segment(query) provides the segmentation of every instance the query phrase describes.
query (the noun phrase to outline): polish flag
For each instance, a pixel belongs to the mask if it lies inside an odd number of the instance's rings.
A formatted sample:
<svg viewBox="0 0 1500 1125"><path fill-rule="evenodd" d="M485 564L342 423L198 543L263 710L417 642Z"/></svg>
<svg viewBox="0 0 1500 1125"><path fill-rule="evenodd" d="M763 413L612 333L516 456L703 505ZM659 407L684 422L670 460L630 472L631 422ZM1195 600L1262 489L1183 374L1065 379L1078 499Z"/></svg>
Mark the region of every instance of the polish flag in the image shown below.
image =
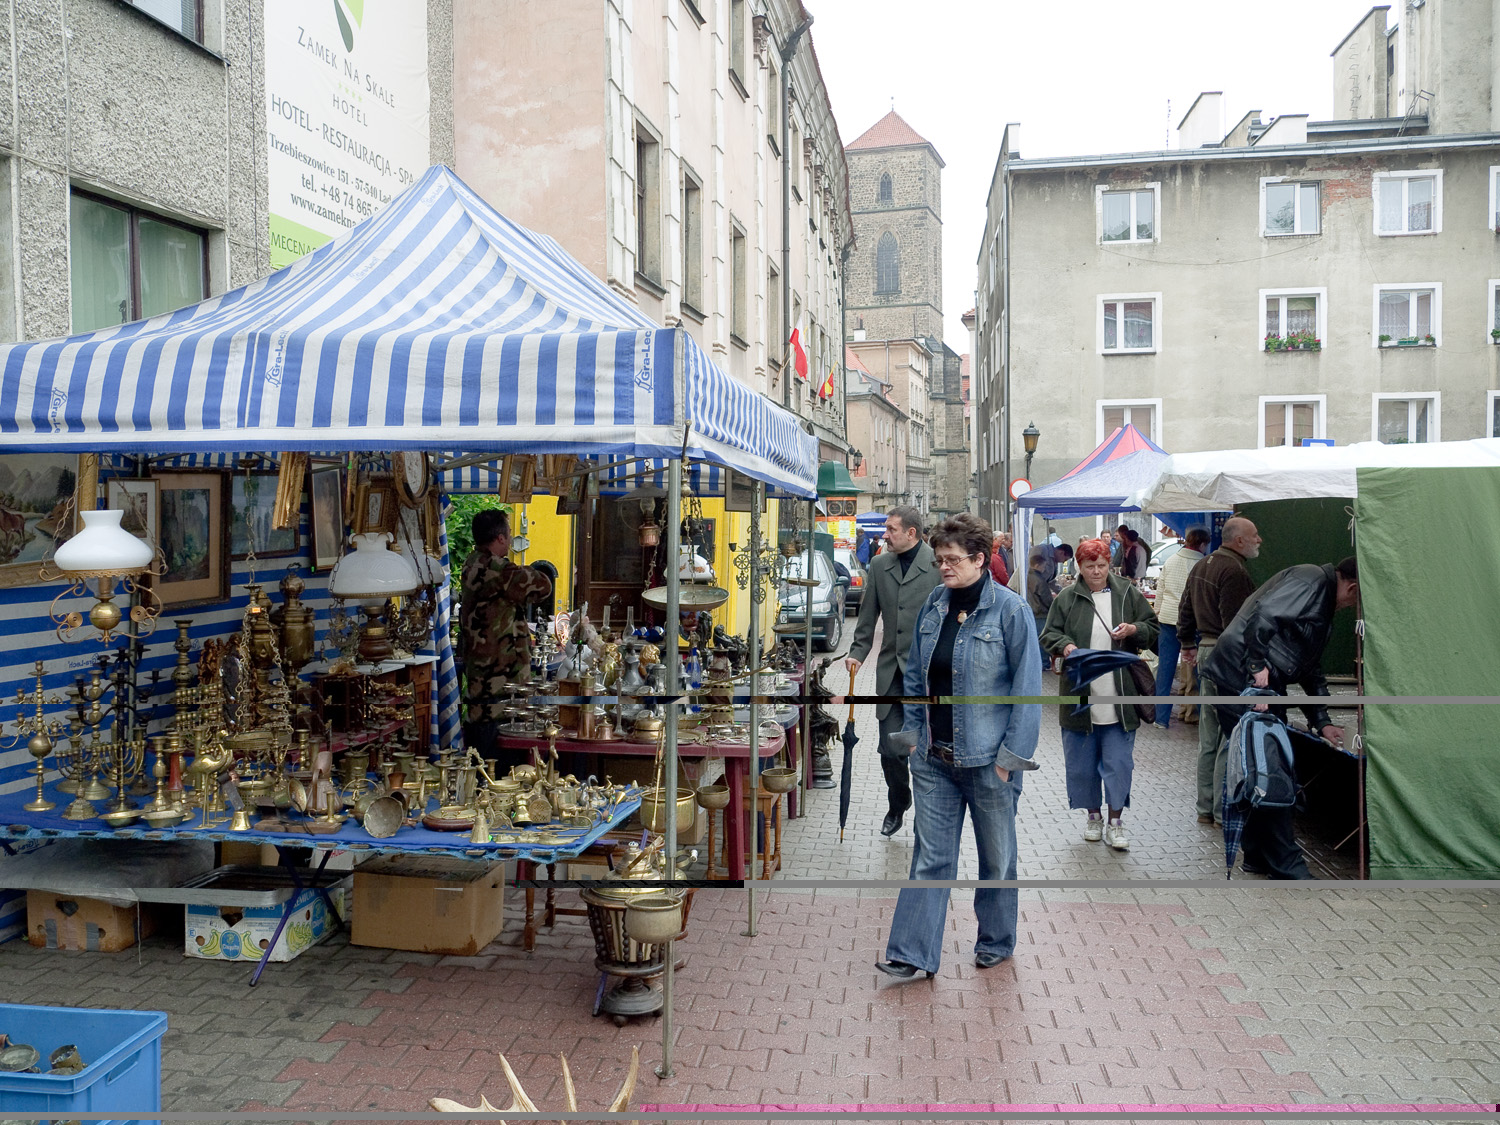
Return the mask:
<svg viewBox="0 0 1500 1125"><path fill-rule="evenodd" d="M802 338L802 327L800 323L793 329L789 342L793 357L796 372L800 377L807 379L809 371L809 359Z"/></svg>

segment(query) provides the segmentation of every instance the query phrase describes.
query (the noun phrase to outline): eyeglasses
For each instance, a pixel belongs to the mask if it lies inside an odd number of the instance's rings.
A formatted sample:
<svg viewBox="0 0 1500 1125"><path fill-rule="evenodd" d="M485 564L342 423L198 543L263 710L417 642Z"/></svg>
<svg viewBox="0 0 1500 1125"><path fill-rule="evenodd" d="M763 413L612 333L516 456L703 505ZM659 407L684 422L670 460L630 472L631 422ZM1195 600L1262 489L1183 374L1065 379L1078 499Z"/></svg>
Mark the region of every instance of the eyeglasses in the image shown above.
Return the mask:
<svg viewBox="0 0 1500 1125"><path fill-rule="evenodd" d="M935 556L935 561L940 568L944 568L953 569L958 567L960 563L980 557L978 555L968 554L964 555L939 555Z"/></svg>

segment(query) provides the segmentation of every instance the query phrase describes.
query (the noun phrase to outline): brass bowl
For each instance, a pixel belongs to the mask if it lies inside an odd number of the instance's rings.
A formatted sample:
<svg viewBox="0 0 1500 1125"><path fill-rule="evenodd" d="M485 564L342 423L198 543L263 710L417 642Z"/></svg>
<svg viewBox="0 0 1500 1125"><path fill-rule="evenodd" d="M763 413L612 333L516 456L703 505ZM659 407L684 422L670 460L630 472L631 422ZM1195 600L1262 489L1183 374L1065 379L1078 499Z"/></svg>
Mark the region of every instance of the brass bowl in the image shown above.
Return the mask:
<svg viewBox="0 0 1500 1125"><path fill-rule="evenodd" d="M650 832L661 834L666 831L665 801L662 789L657 786L644 790L639 811L641 820ZM693 789L680 787L677 791L676 812L676 827L679 834L684 833L692 827L696 818L696 797Z"/></svg>
<svg viewBox="0 0 1500 1125"><path fill-rule="evenodd" d="M111 827L116 828L125 827L141 818L141 812L137 810L124 810L102 813L99 818L103 820Z"/></svg>
<svg viewBox="0 0 1500 1125"><path fill-rule="evenodd" d="M768 791L774 793L784 793L796 788L798 778L796 769L781 767L777 767L761 771L759 775L761 785Z"/></svg>
<svg viewBox="0 0 1500 1125"><path fill-rule="evenodd" d="M705 809L710 810L727 808L730 798L730 791L727 785L708 785L697 788L696 799L698 804Z"/></svg>
<svg viewBox="0 0 1500 1125"><path fill-rule="evenodd" d="M171 827L185 819L185 815L177 809L170 809L148 810L140 814L141 819L145 820L152 828L157 829Z"/></svg>
<svg viewBox="0 0 1500 1125"><path fill-rule="evenodd" d="M381 796L370 802L364 813L363 824L365 830L370 836L380 839L387 838L395 834L403 824L406 811L405 804L393 796Z"/></svg>
<svg viewBox="0 0 1500 1125"><path fill-rule="evenodd" d="M637 943L656 945L673 940L681 933L683 922L683 905L680 897L663 894L654 894L637 897L628 902L625 908L625 928L627 936Z"/></svg>
<svg viewBox="0 0 1500 1125"><path fill-rule="evenodd" d="M723 587L682 582L679 587L678 609L700 611L717 609L729 600L729 592ZM640 597L646 604L659 611L665 611L668 607L666 586L646 590Z"/></svg>

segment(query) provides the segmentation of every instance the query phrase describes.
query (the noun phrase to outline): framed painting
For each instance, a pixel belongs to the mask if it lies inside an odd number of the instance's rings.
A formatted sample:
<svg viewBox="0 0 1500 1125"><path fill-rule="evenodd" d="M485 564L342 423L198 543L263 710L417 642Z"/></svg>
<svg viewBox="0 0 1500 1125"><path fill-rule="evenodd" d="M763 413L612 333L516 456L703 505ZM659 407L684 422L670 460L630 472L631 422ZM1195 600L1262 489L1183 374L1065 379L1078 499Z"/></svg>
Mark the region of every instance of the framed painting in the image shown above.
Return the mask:
<svg viewBox="0 0 1500 1125"><path fill-rule="evenodd" d="M336 563L342 551L345 525L343 504L344 494L342 466L336 464L314 468L310 474L311 522L311 561L314 569L330 568Z"/></svg>
<svg viewBox="0 0 1500 1125"><path fill-rule="evenodd" d="M752 511L755 483L751 478L729 469L725 469L725 511L748 513ZM764 512L764 502L762 502L762 512Z"/></svg>
<svg viewBox="0 0 1500 1125"><path fill-rule="evenodd" d="M226 522L228 493L224 474L213 472L172 472L159 475L159 546L165 560L165 572L153 581L154 589L164 606L175 607L210 604L227 600L229 585L229 548Z"/></svg>
<svg viewBox="0 0 1500 1125"><path fill-rule="evenodd" d="M593 473L579 472L560 482L561 490L558 495L556 511L561 515L576 515L584 511L586 501L591 494L590 486L595 480Z"/></svg>
<svg viewBox="0 0 1500 1125"><path fill-rule="evenodd" d="M236 473L230 479L229 519L230 555L233 560L246 559L253 552L257 558L272 558L294 555L300 552L300 535L296 528L276 529L274 520L279 478L278 474L252 474Z"/></svg>
<svg viewBox="0 0 1500 1125"><path fill-rule="evenodd" d="M537 461L534 455L519 454L521 455L506 455L502 460L500 476L500 500L505 503L529 503L537 486Z"/></svg>
<svg viewBox="0 0 1500 1125"><path fill-rule="evenodd" d="M435 489L431 489L424 499L422 527L425 549L430 557L438 559L442 557L441 537L443 529L442 497Z"/></svg>
<svg viewBox="0 0 1500 1125"><path fill-rule="evenodd" d="M372 478L360 482L356 490L352 524L354 533L395 532L398 499L394 481L389 478Z"/></svg>
<svg viewBox="0 0 1500 1125"><path fill-rule="evenodd" d="M151 478L114 478L107 482L107 508L123 511L120 527L155 547L160 542L160 521L159 517L160 491L159 481Z"/></svg>
<svg viewBox="0 0 1500 1125"><path fill-rule="evenodd" d="M97 454L54 453L0 454L0 588L38 584L41 564L53 554L57 546L71 538L79 526L77 512L81 509L93 510L97 505L98 465Z"/></svg>

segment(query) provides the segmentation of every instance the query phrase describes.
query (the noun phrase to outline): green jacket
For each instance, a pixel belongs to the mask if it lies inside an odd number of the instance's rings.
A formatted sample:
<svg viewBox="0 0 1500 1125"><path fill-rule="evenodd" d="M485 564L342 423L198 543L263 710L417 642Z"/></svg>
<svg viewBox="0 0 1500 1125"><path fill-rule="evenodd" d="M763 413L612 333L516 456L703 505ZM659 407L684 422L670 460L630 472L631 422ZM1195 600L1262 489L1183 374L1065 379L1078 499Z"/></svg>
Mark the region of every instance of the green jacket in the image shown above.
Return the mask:
<svg viewBox="0 0 1500 1125"><path fill-rule="evenodd" d="M1041 646L1058 657L1068 644L1089 648L1095 617L1092 598L1082 577L1058 593L1052 604L1040 637ZM1142 649L1153 647L1159 631L1159 624L1147 600L1131 582L1111 573L1107 582L1111 595L1110 625L1130 622L1138 628L1136 639ZM1090 714L1086 709L1074 716L1075 704L1061 705L1060 718L1062 729L1088 734L1092 729ZM1133 684L1122 669L1114 672L1116 697L1136 694ZM1123 730L1134 731L1140 723L1134 706L1119 706ZM1086 685L1080 695L1087 702L1088 692Z"/></svg>

